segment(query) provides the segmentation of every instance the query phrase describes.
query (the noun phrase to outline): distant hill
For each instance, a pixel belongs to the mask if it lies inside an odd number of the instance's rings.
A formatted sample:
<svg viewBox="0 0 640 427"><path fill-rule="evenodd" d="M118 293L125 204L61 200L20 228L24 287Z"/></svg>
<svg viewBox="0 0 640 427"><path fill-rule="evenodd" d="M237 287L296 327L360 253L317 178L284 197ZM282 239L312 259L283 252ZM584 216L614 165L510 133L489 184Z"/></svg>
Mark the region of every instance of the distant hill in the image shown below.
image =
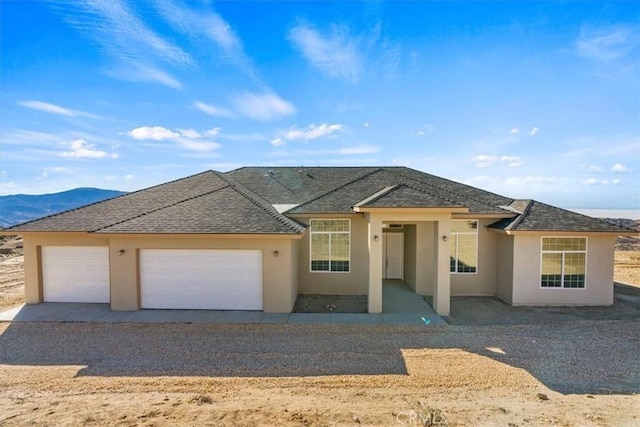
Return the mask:
<svg viewBox="0 0 640 427"><path fill-rule="evenodd" d="M14 195L0 196L0 227L5 228L20 223L82 206L115 197L124 194L124 192L91 188L79 188L58 193L39 195Z"/></svg>

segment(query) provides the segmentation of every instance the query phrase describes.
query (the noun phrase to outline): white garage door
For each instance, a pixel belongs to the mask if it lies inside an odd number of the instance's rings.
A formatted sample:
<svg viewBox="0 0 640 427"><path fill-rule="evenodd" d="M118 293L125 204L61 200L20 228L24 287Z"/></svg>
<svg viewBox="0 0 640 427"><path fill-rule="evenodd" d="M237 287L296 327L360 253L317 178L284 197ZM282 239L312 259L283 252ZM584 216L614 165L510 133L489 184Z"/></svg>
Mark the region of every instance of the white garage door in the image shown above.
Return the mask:
<svg viewBox="0 0 640 427"><path fill-rule="evenodd" d="M161 250L149 249L140 251L141 299L141 308L188 309L253 310L263 310L262 261L262 252L258 250Z"/></svg>
<svg viewBox="0 0 640 427"><path fill-rule="evenodd" d="M73 302L96 303L109 303L110 299L109 272L109 258L108 247L84 246L43 246L41 249L43 285L43 298L45 302Z"/></svg>

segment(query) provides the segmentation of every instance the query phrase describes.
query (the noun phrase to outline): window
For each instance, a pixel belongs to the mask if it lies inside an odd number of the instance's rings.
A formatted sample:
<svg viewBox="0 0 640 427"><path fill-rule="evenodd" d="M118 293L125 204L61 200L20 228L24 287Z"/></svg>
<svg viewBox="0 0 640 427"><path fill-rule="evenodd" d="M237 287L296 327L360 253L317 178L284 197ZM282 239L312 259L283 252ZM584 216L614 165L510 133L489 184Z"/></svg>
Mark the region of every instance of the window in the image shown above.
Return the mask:
<svg viewBox="0 0 640 427"><path fill-rule="evenodd" d="M541 286L545 288L585 288L586 256L587 237L578 238L552 237L542 237Z"/></svg>
<svg viewBox="0 0 640 427"><path fill-rule="evenodd" d="M454 220L451 222L450 245L450 272L455 273L477 273L478 238L478 220Z"/></svg>
<svg viewBox="0 0 640 427"><path fill-rule="evenodd" d="M350 220L346 219L322 219L322 220L310 220L310 238L311 254L310 259L311 271L318 272L350 272Z"/></svg>

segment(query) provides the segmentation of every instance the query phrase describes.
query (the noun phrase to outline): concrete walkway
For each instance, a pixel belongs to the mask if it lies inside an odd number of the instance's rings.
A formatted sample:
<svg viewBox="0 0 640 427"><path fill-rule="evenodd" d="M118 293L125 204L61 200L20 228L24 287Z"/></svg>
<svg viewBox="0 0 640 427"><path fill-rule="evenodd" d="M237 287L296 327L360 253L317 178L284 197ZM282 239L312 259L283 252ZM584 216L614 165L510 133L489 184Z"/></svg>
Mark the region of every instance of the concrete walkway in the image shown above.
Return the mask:
<svg viewBox="0 0 640 427"><path fill-rule="evenodd" d="M403 281L386 281L383 290L383 314L355 313L267 313L256 311L185 310L164 310L112 311L108 304L72 303L47 303L19 306L0 313L0 321L30 321L129 323L228 323L319 324L355 324L378 325L421 325L428 326L447 325L445 321L440 318L422 298L411 291Z"/></svg>

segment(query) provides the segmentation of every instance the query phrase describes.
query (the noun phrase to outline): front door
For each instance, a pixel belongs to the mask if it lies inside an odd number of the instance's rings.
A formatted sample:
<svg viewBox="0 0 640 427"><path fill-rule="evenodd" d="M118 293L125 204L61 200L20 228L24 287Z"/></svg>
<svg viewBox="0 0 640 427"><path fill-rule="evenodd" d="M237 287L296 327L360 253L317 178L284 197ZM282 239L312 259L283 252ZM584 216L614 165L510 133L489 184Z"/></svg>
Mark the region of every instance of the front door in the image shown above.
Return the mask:
<svg viewBox="0 0 640 427"><path fill-rule="evenodd" d="M404 233L383 233L383 277L386 279L403 279L403 265Z"/></svg>

